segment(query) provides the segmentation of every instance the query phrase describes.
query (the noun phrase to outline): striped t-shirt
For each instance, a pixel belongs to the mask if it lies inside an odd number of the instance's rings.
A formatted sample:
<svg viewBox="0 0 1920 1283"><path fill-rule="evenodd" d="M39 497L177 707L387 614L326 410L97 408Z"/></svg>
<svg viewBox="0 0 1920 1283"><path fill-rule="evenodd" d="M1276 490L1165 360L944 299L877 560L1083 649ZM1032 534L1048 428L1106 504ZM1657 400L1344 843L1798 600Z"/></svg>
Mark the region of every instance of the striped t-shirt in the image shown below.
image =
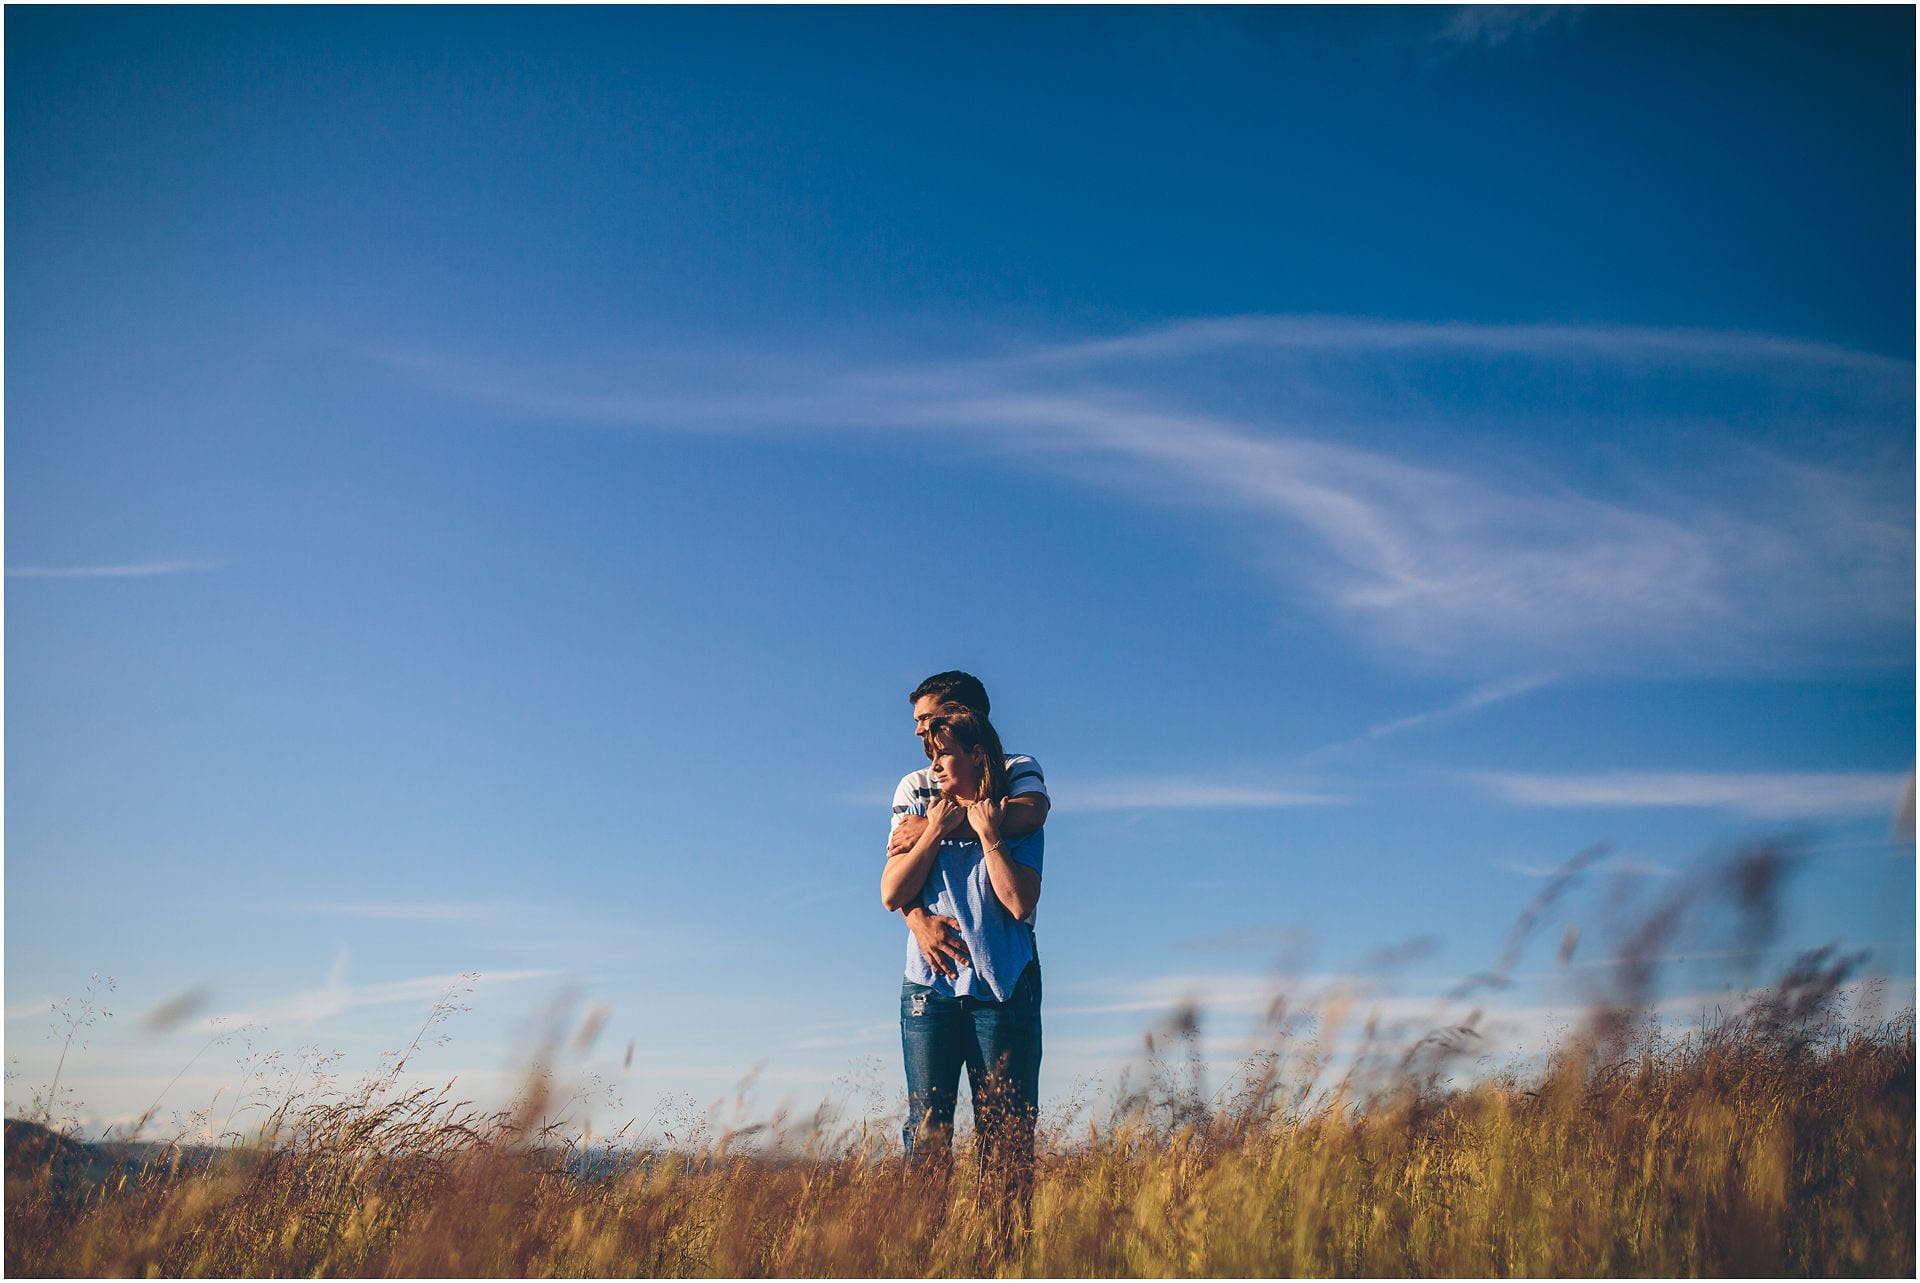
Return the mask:
<svg viewBox="0 0 1920 1283"><path fill-rule="evenodd" d="M932 799L941 793L929 766L905 775L896 788L893 800L890 830L906 815L925 815ZM1042 771L1036 760L1026 755L1007 755L1006 762L1009 779L1009 796L1028 794L1048 795Z"/></svg>

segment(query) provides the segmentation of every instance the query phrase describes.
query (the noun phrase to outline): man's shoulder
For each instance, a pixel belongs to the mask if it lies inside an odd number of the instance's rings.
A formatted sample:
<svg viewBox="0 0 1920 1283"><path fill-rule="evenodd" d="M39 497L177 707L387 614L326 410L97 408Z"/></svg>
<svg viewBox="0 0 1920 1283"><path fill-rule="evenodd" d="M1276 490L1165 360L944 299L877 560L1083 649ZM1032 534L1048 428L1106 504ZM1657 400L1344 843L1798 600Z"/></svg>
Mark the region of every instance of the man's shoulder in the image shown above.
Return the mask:
<svg viewBox="0 0 1920 1283"><path fill-rule="evenodd" d="M906 815L926 815L931 799L938 795L938 789L932 782L930 768L923 768L903 776L895 790L892 802L892 822L895 828Z"/></svg>
<svg viewBox="0 0 1920 1283"><path fill-rule="evenodd" d="M904 797L909 799L930 797L939 791L933 782L930 768L922 768L905 774L896 787L895 793L896 801Z"/></svg>
<svg viewBox="0 0 1920 1283"><path fill-rule="evenodd" d="M1047 790L1044 773L1036 759L1025 754L1008 754L1006 761L1008 779L1014 793L1036 793L1045 794Z"/></svg>

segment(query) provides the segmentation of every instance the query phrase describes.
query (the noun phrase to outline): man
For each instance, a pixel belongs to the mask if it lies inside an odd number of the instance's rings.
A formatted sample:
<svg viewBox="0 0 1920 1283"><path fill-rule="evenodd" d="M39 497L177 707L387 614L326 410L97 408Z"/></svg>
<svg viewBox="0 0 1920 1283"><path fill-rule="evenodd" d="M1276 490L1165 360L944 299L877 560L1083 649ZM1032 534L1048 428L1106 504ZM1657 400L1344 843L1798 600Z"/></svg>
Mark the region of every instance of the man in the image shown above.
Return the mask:
<svg viewBox="0 0 1920 1283"><path fill-rule="evenodd" d="M1008 839L1032 833L1044 825L1051 804L1039 764L1028 755L1007 754L1009 792L1000 829ZM947 671L927 678L910 694L916 737L922 733L944 703L958 703L986 717L990 715L989 699L980 680L962 671ZM895 789L888 858L909 852L924 829L928 804L939 792L928 767L907 774ZM954 919L930 913L921 905L902 910L916 942L930 967L949 978L969 959Z"/></svg>

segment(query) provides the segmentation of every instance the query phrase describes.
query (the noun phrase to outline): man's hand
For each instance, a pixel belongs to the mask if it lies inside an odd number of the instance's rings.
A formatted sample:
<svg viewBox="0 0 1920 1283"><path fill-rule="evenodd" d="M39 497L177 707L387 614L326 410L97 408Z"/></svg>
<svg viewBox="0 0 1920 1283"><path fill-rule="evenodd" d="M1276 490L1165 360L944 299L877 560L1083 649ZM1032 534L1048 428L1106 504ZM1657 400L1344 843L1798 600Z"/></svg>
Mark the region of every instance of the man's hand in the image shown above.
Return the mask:
<svg viewBox="0 0 1920 1283"><path fill-rule="evenodd" d="M928 822L925 816L914 814L908 814L895 826L889 838L887 853L889 858L906 854L915 844Z"/></svg>
<svg viewBox="0 0 1920 1283"><path fill-rule="evenodd" d="M1008 798L1002 803L998 824L1000 836L1008 839L1027 835L1041 828L1045 822L1049 808L1049 800L1045 795L1029 793ZM889 858L906 854L914 846L928 821L925 816L913 814L903 815L890 834L887 852Z"/></svg>
<svg viewBox="0 0 1920 1283"><path fill-rule="evenodd" d="M945 838L959 828L967 820L967 805L943 794L934 798L929 806L926 822L937 831L941 838Z"/></svg>
<svg viewBox="0 0 1920 1283"><path fill-rule="evenodd" d="M959 925L956 919L922 911L907 914L907 921L916 943L931 968L937 973L950 978L956 975L959 968L970 965L970 957L958 930Z"/></svg>

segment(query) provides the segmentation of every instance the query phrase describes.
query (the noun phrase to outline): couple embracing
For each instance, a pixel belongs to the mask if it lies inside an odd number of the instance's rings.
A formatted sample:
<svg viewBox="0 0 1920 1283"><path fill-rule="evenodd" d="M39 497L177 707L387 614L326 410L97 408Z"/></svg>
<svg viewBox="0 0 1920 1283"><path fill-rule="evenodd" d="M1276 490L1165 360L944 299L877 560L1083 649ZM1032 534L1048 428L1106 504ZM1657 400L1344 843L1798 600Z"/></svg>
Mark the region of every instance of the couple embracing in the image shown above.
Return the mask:
<svg viewBox="0 0 1920 1283"><path fill-rule="evenodd" d="M911 695L915 727L930 765L901 779L893 800L892 833L880 887L884 906L904 914L911 931L899 1013L909 1102L904 1138L908 1163L946 1162L961 1071L967 1071L983 1174L999 1181L1024 1220L1030 1198L1041 1042L1041 978L1033 922L1040 891L1045 821L1050 803L1039 766L1029 757L1007 755L988 717L989 699L978 678L956 670L929 677Z"/></svg>

